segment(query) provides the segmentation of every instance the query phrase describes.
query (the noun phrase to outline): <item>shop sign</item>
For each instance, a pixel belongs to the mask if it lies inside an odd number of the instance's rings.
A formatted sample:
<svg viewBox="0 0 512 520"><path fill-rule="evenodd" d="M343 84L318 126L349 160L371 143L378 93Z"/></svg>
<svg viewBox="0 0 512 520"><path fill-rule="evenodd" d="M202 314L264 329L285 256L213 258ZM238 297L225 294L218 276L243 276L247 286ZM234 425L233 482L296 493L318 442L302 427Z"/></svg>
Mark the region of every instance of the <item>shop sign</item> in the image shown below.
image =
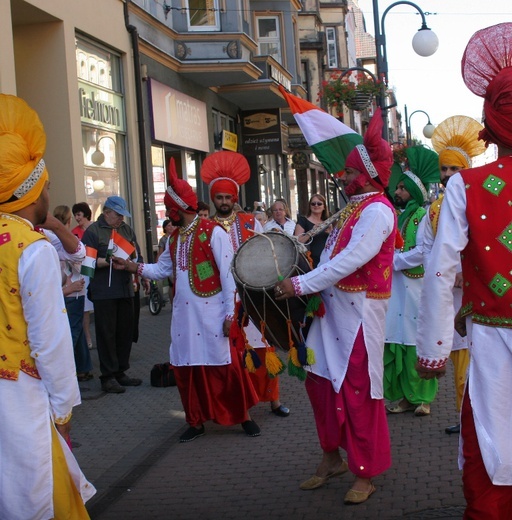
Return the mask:
<svg viewBox="0 0 512 520"><path fill-rule="evenodd" d="M150 90L150 100L152 112L152 132L154 140L177 145L185 148L207 152L209 151L208 127L207 112L205 103L171 88L151 78L149 82Z"/></svg>
<svg viewBox="0 0 512 520"><path fill-rule="evenodd" d="M80 109L81 122L91 124L95 126L118 132L125 132L125 119L123 97L121 94L78 80L78 90Z"/></svg>
<svg viewBox="0 0 512 520"><path fill-rule="evenodd" d="M271 154L282 154L281 128L280 113L279 109L271 109L263 111L259 110L241 112L242 124L242 146L243 154L249 156Z"/></svg>
<svg viewBox="0 0 512 520"><path fill-rule="evenodd" d="M221 144L222 149L237 152L238 144L238 138L237 134L230 132L224 129L222 132L222 146Z"/></svg>

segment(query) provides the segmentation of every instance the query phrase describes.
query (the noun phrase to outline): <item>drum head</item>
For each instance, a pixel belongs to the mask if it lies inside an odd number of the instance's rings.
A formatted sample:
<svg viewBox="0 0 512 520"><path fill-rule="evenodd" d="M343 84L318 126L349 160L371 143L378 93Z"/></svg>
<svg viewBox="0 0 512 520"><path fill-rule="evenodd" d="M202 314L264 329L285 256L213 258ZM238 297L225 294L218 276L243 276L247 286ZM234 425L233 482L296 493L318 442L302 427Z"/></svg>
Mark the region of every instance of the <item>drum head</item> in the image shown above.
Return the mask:
<svg viewBox="0 0 512 520"><path fill-rule="evenodd" d="M233 264L233 273L236 281L248 287L261 290L273 288L279 280L280 275L285 278L289 277L297 265L299 253L293 240L287 235L276 232L269 232L262 235L255 235L241 245L234 257Z"/></svg>

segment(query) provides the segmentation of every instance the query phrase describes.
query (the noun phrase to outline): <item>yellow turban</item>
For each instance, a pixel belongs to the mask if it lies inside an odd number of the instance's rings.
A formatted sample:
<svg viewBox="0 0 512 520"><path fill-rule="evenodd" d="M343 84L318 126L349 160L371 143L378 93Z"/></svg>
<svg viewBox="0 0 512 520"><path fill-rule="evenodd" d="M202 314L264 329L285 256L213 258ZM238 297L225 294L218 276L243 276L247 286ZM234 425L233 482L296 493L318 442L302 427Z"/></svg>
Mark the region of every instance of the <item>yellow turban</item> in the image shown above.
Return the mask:
<svg viewBox="0 0 512 520"><path fill-rule="evenodd" d="M28 106L26 102L16 96L0 94L0 211L10 213L25 208L38 199L48 178L48 172L42 159L46 145L46 135L42 124L36 112Z"/></svg>
<svg viewBox="0 0 512 520"><path fill-rule="evenodd" d="M431 138L432 145L434 149L439 155L439 165L459 166L464 169L471 168L471 159L485 151L485 143L478 140L479 133L484 127L475 120L466 116L453 116L446 119L437 126Z"/></svg>

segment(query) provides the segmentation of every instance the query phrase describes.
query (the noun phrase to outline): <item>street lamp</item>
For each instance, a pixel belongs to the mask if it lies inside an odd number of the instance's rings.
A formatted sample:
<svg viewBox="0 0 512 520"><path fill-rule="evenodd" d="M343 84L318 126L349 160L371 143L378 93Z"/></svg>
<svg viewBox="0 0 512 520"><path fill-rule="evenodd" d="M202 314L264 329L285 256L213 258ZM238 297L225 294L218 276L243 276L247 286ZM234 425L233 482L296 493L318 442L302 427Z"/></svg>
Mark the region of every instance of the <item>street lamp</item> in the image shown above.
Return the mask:
<svg viewBox="0 0 512 520"><path fill-rule="evenodd" d="M386 45L386 38L384 26L385 17L390 10L398 5L409 5L415 8L422 18L422 24L420 28L413 38L412 44L415 52L421 56L429 56L435 53L438 47L439 43L438 39L434 32L427 26L425 16L420 7L412 2L406 1L397 1L387 7L382 16L379 20L378 0L372 0L374 21L376 50L377 66L377 76L382 81L378 105L382 108L383 126L383 138L388 140L389 136L388 123L388 109L396 105L396 103L386 106L386 91L388 83L388 67Z"/></svg>
<svg viewBox="0 0 512 520"><path fill-rule="evenodd" d="M103 152L99 149L99 144L103 139L107 138L111 139L114 143L114 145L116 145L116 141L115 140L112 136L108 135L103 135L98 138L95 144L96 146L96 150L92 153L91 157L91 161L94 165L99 166L103 164L105 160L105 156Z"/></svg>
<svg viewBox="0 0 512 520"><path fill-rule="evenodd" d="M405 105L404 110L406 130L406 142L408 146L411 146L412 142L411 126L410 121L413 115L417 113L422 113L427 116L428 121L423 130L423 134L426 138L430 139L435 131L435 126L431 122L428 113L422 110L416 110L408 116L407 109L407 105Z"/></svg>

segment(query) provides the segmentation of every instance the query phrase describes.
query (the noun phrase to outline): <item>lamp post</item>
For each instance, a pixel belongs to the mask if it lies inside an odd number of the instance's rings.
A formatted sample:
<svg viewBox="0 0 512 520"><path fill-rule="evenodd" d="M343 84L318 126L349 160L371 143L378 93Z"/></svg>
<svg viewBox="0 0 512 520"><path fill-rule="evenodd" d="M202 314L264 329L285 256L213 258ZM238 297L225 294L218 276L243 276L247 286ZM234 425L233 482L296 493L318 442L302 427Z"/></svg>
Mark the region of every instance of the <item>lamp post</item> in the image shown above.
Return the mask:
<svg viewBox="0 0 512 520"><path fill-rule="evenodd" d="M411 146L412 142L411 126L410 121L413 115L417 113L422 113L427 116L428 121L423 130L423 134L426 138L430 139L434 133L435 127L431 122L428 113L422 110L414 110L408 117L407 106L408 105L404 105L404 111L406 130L406 142L407 146Z"/></svg>
<svg viewBox="0 0 512 520"><path fill-rule="evenodd" d="M382 108L383 126L383 138L389 140L388 119L388 110L397 104L395 103L386 107L386 91L388 83L388 67L386 45L386 38L384 26L385 17L390 10L398 5L408 5L414 7L420 15L422 19L422 25L413 38L412 45L416 53L424 57L429 56L435 53L438 47L439 43L438 39L434 32L427 26L425 16L420 7L412 2L403 0L395 2L386 8L381 19L379 19L378 0L372 0L373 4L373 11L375 35L377 66L377 76L382 81L378 105Z"/></svg>

